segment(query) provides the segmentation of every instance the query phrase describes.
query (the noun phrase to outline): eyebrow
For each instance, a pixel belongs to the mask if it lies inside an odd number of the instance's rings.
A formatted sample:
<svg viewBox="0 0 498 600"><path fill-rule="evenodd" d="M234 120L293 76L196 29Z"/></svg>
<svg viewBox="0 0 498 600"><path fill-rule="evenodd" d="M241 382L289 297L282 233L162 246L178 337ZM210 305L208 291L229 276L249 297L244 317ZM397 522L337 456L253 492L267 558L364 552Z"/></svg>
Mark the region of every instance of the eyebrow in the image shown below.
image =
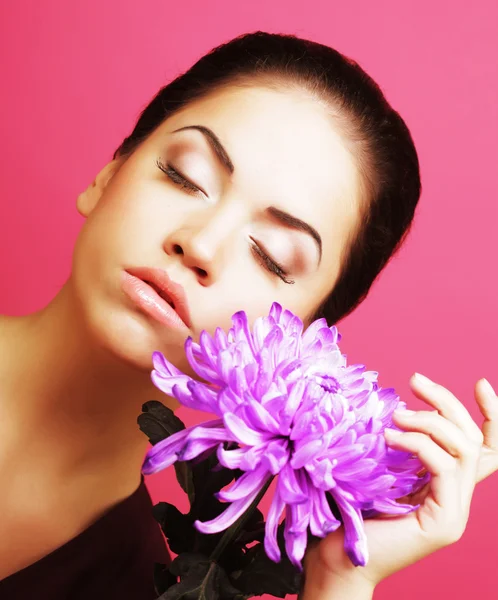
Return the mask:
<svg viewBox="0 0 498 600"><path fill-rule="evenodd" d="M318 265L320 264L322 256L322 240L317 230L306 222L276 207L270 206L265 211L282 224L295 230L304 232L313 238L316 243L319 255ZM233 174L235 169L233 163L217 135L210 128L200 125L191 125L180 128L174 131L174 133L189 130L196 130L203 134L221 163L230 174Z"/></svg>

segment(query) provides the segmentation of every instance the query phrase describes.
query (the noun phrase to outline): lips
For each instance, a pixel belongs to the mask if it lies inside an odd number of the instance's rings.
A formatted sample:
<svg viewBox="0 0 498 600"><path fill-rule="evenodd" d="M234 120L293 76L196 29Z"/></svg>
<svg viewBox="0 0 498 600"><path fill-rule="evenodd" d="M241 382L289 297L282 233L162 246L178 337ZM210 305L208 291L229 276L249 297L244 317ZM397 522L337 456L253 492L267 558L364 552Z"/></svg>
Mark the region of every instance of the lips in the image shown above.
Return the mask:
<svg viewBox="0 0 498 600"><path fill-rule="evenodd" d="M146 283L152 287L160 297L164 300L173 308L175 308L174 301L169 298L164 291L163 291L151 281L143 280Z"/></svg>
<svg viewBox="0 0 498 600"><path fill-rule="evenodd" d="M173 309L186 327L191 327L191 320L186 295L182 286L171 279L166 271L160 268L142 267L130 268L124 272L140 280L151 288L157 295L161 299Z"/></svg>

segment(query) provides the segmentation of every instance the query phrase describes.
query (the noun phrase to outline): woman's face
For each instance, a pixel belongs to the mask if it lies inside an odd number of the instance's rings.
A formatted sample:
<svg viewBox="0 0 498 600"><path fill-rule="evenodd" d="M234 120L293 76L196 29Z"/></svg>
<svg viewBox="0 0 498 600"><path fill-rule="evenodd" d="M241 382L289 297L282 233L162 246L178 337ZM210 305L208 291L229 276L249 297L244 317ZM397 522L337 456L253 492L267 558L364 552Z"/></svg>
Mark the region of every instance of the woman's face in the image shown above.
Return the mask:
<svg viewBox="0 0 498 600"><path fill-rule="evenodd" d="M302 91L230 86L186 106L161 124L129 157L109 163L78 201L78 208L87 219L76 244L71 281L82 314L98 344L140 368L150 369L152 351L160 350L180 368L188 370L182 349L187 334L197 340L202 329L213 332L217 326L229 329L232 314L243 309L251 321L266 313L275 300L305 320L331 291L338 276L344 249L359 220L360 182L355 163L324 106ZM185 290L190 316L189 329L170 327L128 292L134 284L127 272L142 274L141 267L161 269Z"/></svg>

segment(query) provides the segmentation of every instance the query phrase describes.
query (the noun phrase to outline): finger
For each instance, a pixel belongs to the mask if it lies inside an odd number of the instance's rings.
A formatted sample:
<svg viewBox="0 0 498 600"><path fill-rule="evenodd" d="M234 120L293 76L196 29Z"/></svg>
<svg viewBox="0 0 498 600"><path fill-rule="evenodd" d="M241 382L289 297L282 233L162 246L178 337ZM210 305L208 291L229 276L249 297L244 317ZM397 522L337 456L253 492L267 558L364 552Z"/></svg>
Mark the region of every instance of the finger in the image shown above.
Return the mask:
<svg viewBox="0 0 498 600"><path fill-rule="evenodd" d="M401 433L391 429L385 429L386 441L390 447L404 450L416 455L431 474L431 489L435 500L440 507L450 506L451 501L461 493L458 484L457 471L457 460L445 451L426 434L415 432L407 432Z"/></svg>
<svg viewBox="0 0 498 600"><path fill-rule="evenodd" d="M480 445L471 442L465 435L463 431L452 422L442 416L438 412L420 411L410 411L401 409L393 412L393 419L400 428L406 431L413 431L427 434L444 450L454 457L458 458L463 462L469 460L475 463L479 455Z"/></svg>
<svg viewBox="0 0 498 600"><path fill-rule="evenodd" d="M498 398L494 390L490 384L486 379L481 379L476 383L475 390L475 397L481 412L485 419L482 427L483 441L484 445L498 452Z"/></svg>
<svg viewBox="0 0 498 600"><path fill-rule="evenodd" d="M442 386L433 382L423 375L416 373L410 380L410 384L415 395L435 408L441 415L449 420L459 427L470 440L478 444L482 444L483 439L483 435L480 429L474 421L465 406L448 390Z"/></svg>

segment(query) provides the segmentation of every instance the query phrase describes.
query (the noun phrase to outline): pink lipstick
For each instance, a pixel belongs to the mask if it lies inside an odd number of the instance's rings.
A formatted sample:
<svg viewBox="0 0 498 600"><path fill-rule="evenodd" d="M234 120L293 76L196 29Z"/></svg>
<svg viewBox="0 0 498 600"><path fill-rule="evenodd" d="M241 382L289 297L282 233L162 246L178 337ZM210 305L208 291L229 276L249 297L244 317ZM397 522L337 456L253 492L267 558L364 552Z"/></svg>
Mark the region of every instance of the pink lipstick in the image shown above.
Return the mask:
<svg viewBox="0 0 498 600"><path fill-rule="evenodd" d="M172 281L165 270L157 268L143 267L126 269L122 274L122 288L124 292L133 302L137 307L160 323L172 328L185 330L191 327L190 315L186 296L182 286Z"/></svg>

